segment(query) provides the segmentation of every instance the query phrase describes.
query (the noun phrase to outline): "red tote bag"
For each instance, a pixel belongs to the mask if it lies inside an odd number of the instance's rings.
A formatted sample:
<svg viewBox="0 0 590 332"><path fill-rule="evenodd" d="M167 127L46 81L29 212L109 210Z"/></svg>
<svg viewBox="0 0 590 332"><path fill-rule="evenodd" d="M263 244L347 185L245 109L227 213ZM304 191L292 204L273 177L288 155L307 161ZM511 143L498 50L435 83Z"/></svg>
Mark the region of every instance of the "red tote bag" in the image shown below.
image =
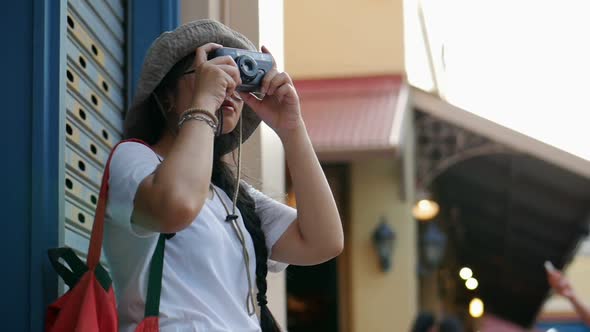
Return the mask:
<svg viewBox="0 0 590 332"><path fill-rule="evenodd" d="M118 320L115 296L112 285L112 280L105 268L100 263L100 259L104 229L104 220L108 195L108 188L110 164L113 153L118 145L124 142L137 142L149 146L142 141L133 139L120 142L113 149L107 161L104 172L90 240L87 260L85 264L71 248L65 247L48 250L49 259L57 273L69 287L68 291L54 302L48 306L46 314L46 332L113 332L118 331ZM148 290L146 303L145 318L138 326L136 332L159 332L158 322L159 308L165 240L174 235L161 234L151 260L148 283ZM60 263L61 258L66 264Z"/></svg>

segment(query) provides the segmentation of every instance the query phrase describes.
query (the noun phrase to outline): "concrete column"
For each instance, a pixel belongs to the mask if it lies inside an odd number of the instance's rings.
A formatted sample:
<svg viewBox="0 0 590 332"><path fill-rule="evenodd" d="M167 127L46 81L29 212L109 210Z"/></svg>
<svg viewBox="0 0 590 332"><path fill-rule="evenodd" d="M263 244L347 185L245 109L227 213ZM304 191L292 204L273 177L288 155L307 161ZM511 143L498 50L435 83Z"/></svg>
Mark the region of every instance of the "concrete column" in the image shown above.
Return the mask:
<svg viewBox="0 0 590 332"><path fill-rule="evenodd" d="M267 46L275 58L280 72L284 67L284 29L283 0L260 0L250 1L228 0L182 0L182 20L186 22L201 18L212 18L220 21L247 36L258 48L262 45ZM280 140L269 127L261 124L260 128L253 134L242 149L245 174L245 179L250 183L271 197L282 201L285 197L285 167L284 154ZM275 274L269 273L268 279L268 289L269 307L282 327L286 328L286 285L284 273Z"/></svg>
<svg viewBox="0 0 590 332"><path fill-rule="evenodd" d="M221 21L222 14L221 1L217 0L181 0L181 17L182 23L184 23L199 19L208 18L215 19Z"/></svg>

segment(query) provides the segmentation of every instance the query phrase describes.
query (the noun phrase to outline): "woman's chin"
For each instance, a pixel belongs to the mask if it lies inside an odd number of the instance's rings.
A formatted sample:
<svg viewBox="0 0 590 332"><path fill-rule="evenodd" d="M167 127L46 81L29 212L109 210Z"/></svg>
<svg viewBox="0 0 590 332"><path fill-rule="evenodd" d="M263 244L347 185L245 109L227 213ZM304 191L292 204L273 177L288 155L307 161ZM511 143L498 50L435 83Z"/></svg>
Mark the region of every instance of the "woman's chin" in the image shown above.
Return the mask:
<svg viewBox="0 0 590 332"><path fill-rule="evenodd" d="M222 133L225 134L232 132L236 127L238 123L239 119L239 114L235 111L233 107L223 107L217 112L222 112L222 114L217 114L219 115L217 116L222 115L223 120L223 124Z"/></svg>
<svg viewBox="0 0 590 332"><path fill-rule="evenodd" d="M227 134L233 131L236 127L236 122L234 121L224 121L223 127L222 130L222 134Z"/></svg>

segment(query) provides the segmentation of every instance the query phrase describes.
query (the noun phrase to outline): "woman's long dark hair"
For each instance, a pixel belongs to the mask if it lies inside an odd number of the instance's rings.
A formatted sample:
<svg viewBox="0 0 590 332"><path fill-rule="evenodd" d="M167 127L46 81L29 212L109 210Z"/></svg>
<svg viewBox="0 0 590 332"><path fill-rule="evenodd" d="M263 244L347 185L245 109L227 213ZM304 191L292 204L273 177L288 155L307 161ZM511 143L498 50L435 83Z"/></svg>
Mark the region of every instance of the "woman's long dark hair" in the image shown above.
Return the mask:
<svg viewBox="0 0 590 332"><path fill-rule="evenodd" d="M178 81L194 62L194 52L181 60L171 69L158 86L155 91L156 98L153 94L141 105L144 118L135 128L126 128L125 138L139 138L152 145L160 140L170 121L176 123L175 119L166 119L157 105L159 101L166 112L171 106L168 96L175 93ZM267 261L268 257L268 250L266 246L265 235L261 227L261 221L255 210L255 203L253 199L244 187L240 185L237 202L237 207L242 215L245 226L252 239L256 257L256 285L258 289L257 300L260 310L260 322L262 332L279 332L280 329L268 307L266 298L267 288L267 283L266 279L268 271ZM227 151L226 147L221 146L220 140L216 139L214 143L214 151L211 182L220 188L230 197L234 196L236 181L235 176L228 164L222 160L223 154L219 151ZM169 113L167 117L172 117L174 113Z"/></svg>

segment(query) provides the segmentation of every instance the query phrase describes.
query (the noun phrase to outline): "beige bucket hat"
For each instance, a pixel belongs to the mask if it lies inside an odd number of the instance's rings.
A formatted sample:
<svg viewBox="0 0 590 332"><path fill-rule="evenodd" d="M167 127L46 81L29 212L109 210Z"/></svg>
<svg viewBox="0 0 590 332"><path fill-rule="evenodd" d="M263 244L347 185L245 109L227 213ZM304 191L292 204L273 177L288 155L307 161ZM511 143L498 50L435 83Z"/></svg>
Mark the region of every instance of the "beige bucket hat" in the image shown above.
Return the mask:
<svg viewBox="0 0 590 332"><path fill-rule="evenodd" d="M212 42L228 47L257 51L255 45L243 35L214 20L202 19L184 24L172 31L162 33L152 44L148 50L144 60L132 105L126 115L124 124L125 136L129 137L128 133L138 133L137 128L146 128L148 119L143 113L143 105L151 94L173 66L179 61L202 45ZM242 140L244 141L253 133L260 123L260 118L244 103L242 114ZM231 152L240 144L239 125L232 132L218 137L218 146L222 147L224 153Z"/></svg>

